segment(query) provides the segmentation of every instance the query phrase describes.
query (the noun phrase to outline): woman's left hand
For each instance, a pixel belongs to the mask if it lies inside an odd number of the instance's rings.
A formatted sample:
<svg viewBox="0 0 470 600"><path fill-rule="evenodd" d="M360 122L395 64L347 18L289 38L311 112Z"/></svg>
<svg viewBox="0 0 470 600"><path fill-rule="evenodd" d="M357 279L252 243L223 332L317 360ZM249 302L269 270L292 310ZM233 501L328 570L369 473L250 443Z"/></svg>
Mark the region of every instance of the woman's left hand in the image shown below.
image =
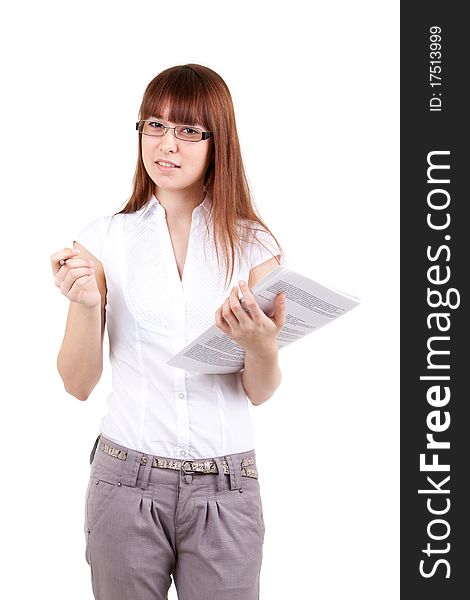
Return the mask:
<svg viewBox="0 0 470 600"><path fill-rule="evenodd" d="M245 305L249 312L243 308L238 297L238 288L234 286L228 298L215 313L216 326L246 350L256 352L261 351L268 346L273 346L279 333L285 322L285 295L282 291L276 297L273 317L269 317L262 311L246 282L240 281L240 289L243 295Z"/></svg>

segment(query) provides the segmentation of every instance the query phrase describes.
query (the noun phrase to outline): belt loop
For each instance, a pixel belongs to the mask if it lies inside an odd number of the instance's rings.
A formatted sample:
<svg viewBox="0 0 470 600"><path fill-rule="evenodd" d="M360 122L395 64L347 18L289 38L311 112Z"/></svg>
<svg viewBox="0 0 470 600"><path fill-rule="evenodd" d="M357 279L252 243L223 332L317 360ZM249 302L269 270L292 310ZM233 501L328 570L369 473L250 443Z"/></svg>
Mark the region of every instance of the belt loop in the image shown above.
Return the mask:
<svg viewBox="0 0 470 600"><path fill-rule="evenodd" d="M124 462L124 466L121 479L122 484L131 487L135 487L137 480L140 464L140 460L141 454L133 451L128 451L126 461Z"/></svg>
<svg viewBox="0 0 470 600"><path fill-rule="evenodd" d="M240 463L240 459L238 457L235 462L233 455L228 455L226 458L228 462L230 475L230 489L233 490L237 489L242 490L241 467Z"/></svg>
<svg viewBox="0 0 470 600"><path fill-rule="evenodd" d="M154 458L153 455L146 455L147 459L143 474L142 476L141 489L145 490L147 487L153 462Z"/></svg>
<svg viewBox="0 0 470 600"><path fill-rule="evenodd" d="M214 462L216 463L218 471L217 482L217 489L218 491L222 491L225 487L225 482L223 466L220 457L214 457Z"/></svg>
<svg viewBox="0 0 470 600"><path fill-rule="evenodd" d="M90 465L92 464L96 450L99 440L101 436L101 432L96 439L92 450L90 454L90 460L89 458Z"/></svg>

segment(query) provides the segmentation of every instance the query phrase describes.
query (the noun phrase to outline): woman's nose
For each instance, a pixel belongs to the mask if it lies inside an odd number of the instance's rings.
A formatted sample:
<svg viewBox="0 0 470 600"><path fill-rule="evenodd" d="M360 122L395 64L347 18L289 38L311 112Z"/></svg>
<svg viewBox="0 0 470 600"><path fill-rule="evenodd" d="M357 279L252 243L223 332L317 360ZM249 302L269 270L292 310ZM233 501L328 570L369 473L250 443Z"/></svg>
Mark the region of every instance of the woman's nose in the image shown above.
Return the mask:
<svg viewBox="0 0 470 600"><path fill-rule="evenodd" d="M177 147L176 139L174 135L174 130L167 129L164 134L161 138L161 144L160 144L162 151L166 151L171 150L176 151Z"/></svg>

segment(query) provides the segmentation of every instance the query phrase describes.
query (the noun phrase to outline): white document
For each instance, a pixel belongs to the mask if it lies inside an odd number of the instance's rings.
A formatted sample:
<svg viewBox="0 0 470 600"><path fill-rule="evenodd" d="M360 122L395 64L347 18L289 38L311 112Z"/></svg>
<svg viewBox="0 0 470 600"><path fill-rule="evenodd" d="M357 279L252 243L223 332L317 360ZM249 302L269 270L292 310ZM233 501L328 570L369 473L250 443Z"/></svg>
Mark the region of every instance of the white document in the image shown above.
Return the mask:
<svg viewBox="0 0 470 600"><path fill-rule="evenodd" d="M251 290L258 304L265 314L272 317L274 313L275 299L278 293L282 292L286 293L286 321L277 338L279 349L313 332L354 308L361 301L355 297L322 285L286 267L279 266L256 284ZM167 362L168 365L206 374L219 374L237 372L244 367L245 350L217 327L213 325Z"/></svg>

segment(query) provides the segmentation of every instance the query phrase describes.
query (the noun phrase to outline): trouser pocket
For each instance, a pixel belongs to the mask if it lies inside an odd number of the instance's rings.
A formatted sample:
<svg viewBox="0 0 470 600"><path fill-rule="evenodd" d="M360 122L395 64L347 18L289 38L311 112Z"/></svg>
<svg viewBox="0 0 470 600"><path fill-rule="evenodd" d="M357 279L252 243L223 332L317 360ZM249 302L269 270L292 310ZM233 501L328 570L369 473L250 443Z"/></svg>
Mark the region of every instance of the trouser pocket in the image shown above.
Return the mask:
<svg viewBox="0 0 470 600"><path fill-rule="evenodd" d="M241 497L256 520L257 520L261 527L264 536L265 530L264 517L263 512L262 501L260 493L260 488L258 480L254 478L243 477L243 484L242 493L238 495Z"/></svg>
<svg viewBox="0 0 470 600"><path fill-rule="evenodd" d="M93 469L88 485L86 497L85 518L85 528L88 535L93 530L102 518L105 513L111 508L113 501L117 495L121 486L121 482L119 476L99 469Z"/></svg>

